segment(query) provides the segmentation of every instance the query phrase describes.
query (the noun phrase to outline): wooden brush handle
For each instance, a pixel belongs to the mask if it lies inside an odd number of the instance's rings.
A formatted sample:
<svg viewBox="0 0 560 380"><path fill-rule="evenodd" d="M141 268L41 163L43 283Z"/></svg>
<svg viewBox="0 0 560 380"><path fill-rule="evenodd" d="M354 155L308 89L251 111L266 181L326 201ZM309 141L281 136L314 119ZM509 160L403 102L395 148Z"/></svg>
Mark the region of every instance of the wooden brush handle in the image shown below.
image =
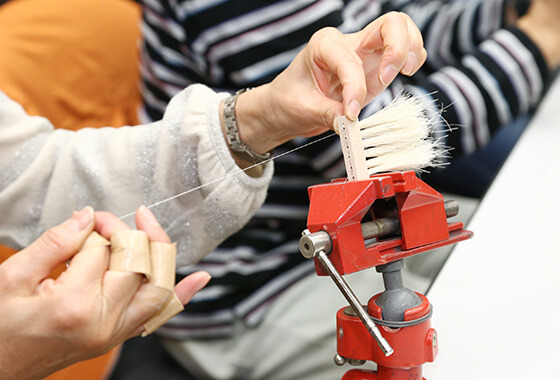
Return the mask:
<svg viewBox="0 0 560 380"><path fill-rule="evenodd" d="M335 117L334 124L335 131L339 133L348 179L349 181L366 180L370 177L369 176L366 164L366 159L361 135L358 123L350 120L344 116Z"/></svg>

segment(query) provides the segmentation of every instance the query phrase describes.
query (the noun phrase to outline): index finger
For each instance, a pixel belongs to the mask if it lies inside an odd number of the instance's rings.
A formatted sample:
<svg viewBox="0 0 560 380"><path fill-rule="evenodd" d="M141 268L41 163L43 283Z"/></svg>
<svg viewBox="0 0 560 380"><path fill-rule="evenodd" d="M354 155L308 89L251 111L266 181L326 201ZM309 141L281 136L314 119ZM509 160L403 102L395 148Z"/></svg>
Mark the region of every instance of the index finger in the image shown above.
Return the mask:
<svg viewBox="0 0 560 380"><path fill-rule="evenodd" d="M99 211L95 213L95 230L108 240L111 236L115 232L123 230L130 230L130 227L125 223L114 215L108 212L103 211Z"/></svg>
<svg viewBox="0 0 560 380"><path fill-rule="evenodd" d="M100 250L85 252L80 251L74 257L67 271L70 275L73 272L77 272L76 276L81 277L87 281L97 277L101 277L108 268L108 258L109 252L107 248L103 257ZM128 226L111 213L100 211L94 213L95 225L94 230L100 234L105 239L110 240L112 234L117 231L130 230Z"/></svg>
<svg viewBox="0 0 560 380"><path fill-rule="evenodd" d="M407 21L410 38L410 42L409 53L405 64L401 71L405 75L410 76L417 72L424 63L427 57L427 53L425 49L422 35L420 31L411 18L407 15L405 15Z"/></svg>
<svg viewBox="0 0 560 380"><path fill-rule="evenodd" d="M407 16L399 12L390 12L377 19L361 31L357 33L361 41L358 51L363 54L367 54L379 49L383 50L379 69L378 78L381 84L386 87L392 82L403 67L408 57L410 48L410 41L409 26Z"/></svg>
<svg viewBox="0 0 560 380"><path fill-rule="evenodd" d="M349 38L333 28L326 28L316 33L310 42L315 45L311 52L311 61L322 70L335 75L342 87L342 102L345 115L352 120L356 119L365 99L367 91L365 74L361 59L354 49L356 47L349 43Z"/></svg>
<svg viewBox="0 0 560 380"><path fill-rule="evenodd" d="M104 251L98 250L87 250L79 252L74 258L70 266L67 271L73 282L86 285L94 283L96 281L102 281L102 287L104 295L110 295L108 299L117 302L122 302L124 308L129 303L143 280L143 275L133 272L121 272L109 270L109 251L106 247ZM130 227L111 213L101 211L95 213L95 231L105 238L109 240L114 233L121 231L129 231Z"/></svg>

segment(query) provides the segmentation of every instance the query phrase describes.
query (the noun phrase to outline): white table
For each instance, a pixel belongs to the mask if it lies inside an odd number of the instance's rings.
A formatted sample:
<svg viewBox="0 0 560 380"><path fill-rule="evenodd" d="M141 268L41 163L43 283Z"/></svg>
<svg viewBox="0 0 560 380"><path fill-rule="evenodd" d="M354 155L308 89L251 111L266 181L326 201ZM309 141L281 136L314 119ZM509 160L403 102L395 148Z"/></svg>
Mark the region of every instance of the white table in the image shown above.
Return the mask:
<svg viewBox="0 0 560 380"><path fill-rule="evenodd" d="M520 139L486 195L468 226L474 233L474 238L458 244L429 292L428 297L434 307L432 325L438 332L440 352L434 363L424 365L424 376L429 380L560 379L560 78L554 84L534 118Z"/></svg>

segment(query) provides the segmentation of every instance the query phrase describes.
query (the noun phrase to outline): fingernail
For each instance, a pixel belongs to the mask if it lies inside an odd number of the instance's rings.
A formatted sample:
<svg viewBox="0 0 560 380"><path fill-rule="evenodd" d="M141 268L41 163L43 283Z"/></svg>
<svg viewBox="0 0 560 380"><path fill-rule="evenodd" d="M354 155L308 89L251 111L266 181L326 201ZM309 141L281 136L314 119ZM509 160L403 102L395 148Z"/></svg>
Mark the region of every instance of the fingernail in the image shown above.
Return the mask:
<svg viewBox="0 0 560 380"><path fill-rule="evenodd" d="M154 226L160 227L159 226L161 225L159 223L152 212L144 205L141 205L138 210L148 223Z"/></svg>
<svg viewBox="0 0 560 380"><path fill-rule="evenodd" d="M94 212L93 208L89 206L87 206L81 210L73 213L72 217L77 223L78 230L81 231L85 229L91 224L93 220Z"/></svg>
<svg viewBox="0 0 560 380"><path fill-rule="evenodd" d="M387 86L394 80L397 75L399 71L396 66L392 65L388 65L383 71L381 76L380 79L383 85Z"/></svg>
<svg viewBox="0 0 560 380"><path fill-rule="evenodd" d="M354 121L358 119L359 114L361 110L361 106L358 101L354 100L353 99L348 106L347 111L347 116L350 120Z"/></svg>
<svg viewBox="0 0 560 380"><path fill-rule="evenodd" d="M413 52L409 52L409 54L406 63L403 68L402 70L403 74L408 75L412 75L415 71L418 60L418 59L417 55Z"/></svg>

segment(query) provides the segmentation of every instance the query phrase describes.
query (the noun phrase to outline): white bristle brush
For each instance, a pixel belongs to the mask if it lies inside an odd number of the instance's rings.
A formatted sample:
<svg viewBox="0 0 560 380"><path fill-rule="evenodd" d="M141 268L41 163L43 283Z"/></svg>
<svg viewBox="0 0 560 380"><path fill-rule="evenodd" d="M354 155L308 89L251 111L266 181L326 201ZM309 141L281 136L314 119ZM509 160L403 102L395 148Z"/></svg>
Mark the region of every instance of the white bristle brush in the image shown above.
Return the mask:
<svg viewBox="0 0 560 380"><path fill-rule="evenodd" d="M351 181L368 179L370 175L382 172L411 170L418 171L425 167L432 166L439 166L448 152L432 135L434 121L427 114L424 100L414 96L401 94L394 99L391 104L367 118L357 122L352 122L344 116L335 119L335 131L339 133L348 177Z"/></svg>

